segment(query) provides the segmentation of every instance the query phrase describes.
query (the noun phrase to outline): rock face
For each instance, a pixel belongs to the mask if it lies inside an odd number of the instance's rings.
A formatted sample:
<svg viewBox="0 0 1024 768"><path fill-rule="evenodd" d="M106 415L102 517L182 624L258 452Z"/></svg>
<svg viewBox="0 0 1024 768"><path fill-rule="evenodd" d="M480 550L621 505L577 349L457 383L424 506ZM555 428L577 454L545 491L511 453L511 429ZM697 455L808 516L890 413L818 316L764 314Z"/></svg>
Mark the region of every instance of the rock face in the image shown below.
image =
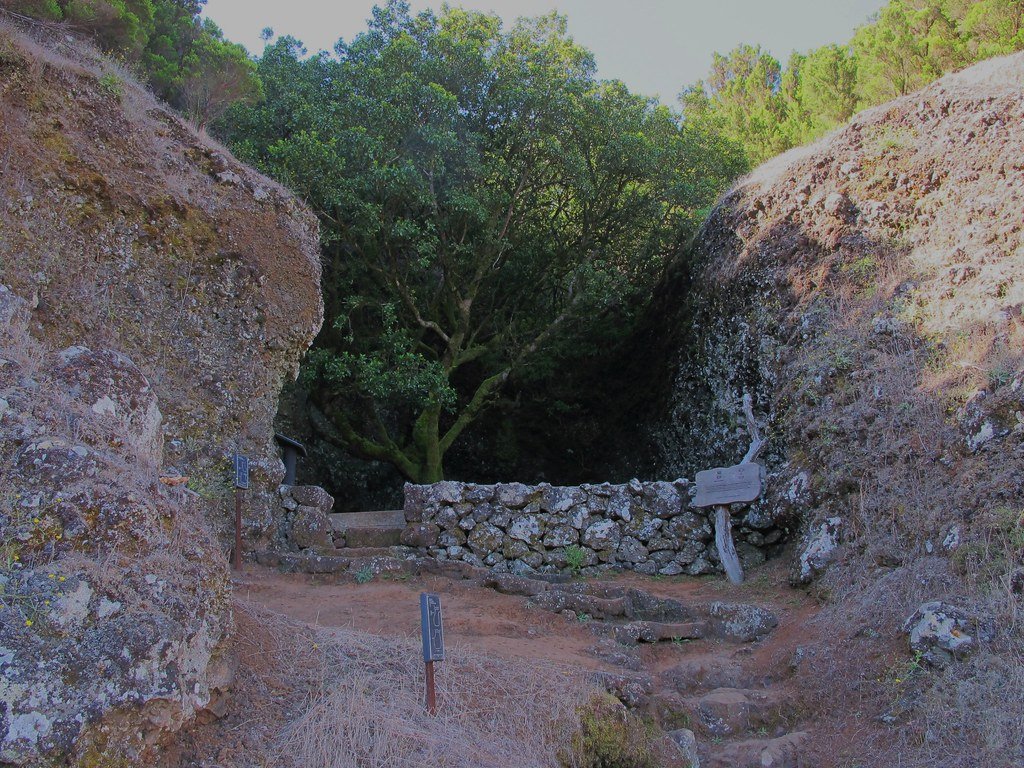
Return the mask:
<svg viewBox="0 0 1024 768"><path fill-rule="evenodd" d="M15 318L0 338L0 394L7 406L0 420L0 459L5 496L0 505L0 528L4 530L0 567L0 762L26 766L100 749L108 742L139 755L211 704L218 685L206 673L212 662L228 652L221 644L229 628L224 560L205 520L205 503L194 493L156 481L161 455L161 418L158 401L147 379L131 360L118 352L75 347L53 353L29 335L29 304L6 289L0 290L0 311Z"/></svg>
<svg viewBox="0 0 1024 768"><path fill-rule="evenodd" d="M401 541L439 559L461 560L476 566L486 565L496 571L518 573L572 571L589 573L615 566L651 575L704 574L719 570L711 523L704 512L691 507L691 485L683 478L672 483L631 481L623 485L586 485L575 487L529 486L518 483L483 485L447 481L430 485L406 485L404 513L407 525ZM778 549L784 533L769 520L750 525L745 522L751 513L736 507L738 523L733 532L747 563L759 563Z"/></svg>
<svg viewBox="0 0 1024 768"><path fill-rule="evenodd" d="M763 456L769 471L766 496L747 512L748 526L802 524L815 534L816 548L799 567L803 583L822 574L836 538L830 519L856 510L874 531L893 525L924 541L943 542L951 524L973 520L1024 495L1024 329L1020 309L1024 302L1024 236L1020 213L1024 205L1024 53L988 61L938 81L922 91L857 115L850 124L817 143L775 158L739 182L716 206L686 257L668 271L656 317L673 341L645 339L647 347L677 349L670 400L654 418L649 440L661 454L653 472L670 477L739 461L749 440L740 428L742 395L749 391L770 442Z"/></svg>
<svg viewBox="0 0 1024 768"><path fill-rule="evenodd" d="M109 65L67 45L59 56L36 44L30 45L1 31L5 55L0 77L0 123L7 165L0 179L0 248L3 283L32 304L32 333L55 350L78 346L133 360L160 403L165 469L191 478L191 486L221 506L213 521L226 536L232 516L229 500L229 456L237 450L251 457L251 484L245 511L246 538L268 541L275 525L274 496L283 473L271 428L281 384L292 375L322 320L317 224L312 214L281 188L200 139L184 123L132 83L125 83L120 101L98 83ZM90 406L118 411L98 394Z"/></svg>
<svg viewBox="0 0 1024 768"><path fill-rule="evenodd" d="M20 766L153 764L171 734L197 716L218 716L233 670L225 551L216 536L229 528L230 454L236 449L252 457L252 485L245 520L249 540L269 537L276 522L270 501L284 470L272 445L272 423L280 384L292 373L321 321L316 225L313 217L280 189L206 144L137 86L126 82L121 100L99 86L108 64L64 41L59 55L4 28L0 32L0 129L6 158L0 186L0 366L0 763ZM231 171L230 185L217 177Z"/></svg>

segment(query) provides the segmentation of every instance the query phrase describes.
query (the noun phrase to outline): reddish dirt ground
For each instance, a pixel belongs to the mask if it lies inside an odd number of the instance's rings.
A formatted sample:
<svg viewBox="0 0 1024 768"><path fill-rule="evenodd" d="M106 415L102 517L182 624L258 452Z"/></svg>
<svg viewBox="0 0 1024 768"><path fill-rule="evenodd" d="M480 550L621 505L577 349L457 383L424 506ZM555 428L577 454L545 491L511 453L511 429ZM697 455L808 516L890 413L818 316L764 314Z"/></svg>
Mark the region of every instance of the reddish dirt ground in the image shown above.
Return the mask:
<svg viewBox="0 0 1024 768"><path fill-rule="evenodd" d="M533 658L595 670L623 671L587 651L600 640L587 624L543 610L528 608L526 598L501 594L466 581L431 574L403 579L380 577L359 585L353 579L282 573L252 565L235 577L236 595L274 612L322 628L337 627L384 636L419 637L419 594L424 591L439 593L443 605L446 639L449 646L466 647L508 658ZM746 583L735 587L720 577L706 578L676 577L656 580L629 573L610 577L601 581L636 586L654 594L696 604L717 601L753 603L771 609L779 619L779 626L763 643L742 647L705 640L689 643L661 643L639 647L645 673L656 673L679 663L682 659L698 654L743 654L743 666L753 678L768 674L807 637L807 622L817 613L814 603L804 592L786 587L784 569L768 565Z"/></svg>

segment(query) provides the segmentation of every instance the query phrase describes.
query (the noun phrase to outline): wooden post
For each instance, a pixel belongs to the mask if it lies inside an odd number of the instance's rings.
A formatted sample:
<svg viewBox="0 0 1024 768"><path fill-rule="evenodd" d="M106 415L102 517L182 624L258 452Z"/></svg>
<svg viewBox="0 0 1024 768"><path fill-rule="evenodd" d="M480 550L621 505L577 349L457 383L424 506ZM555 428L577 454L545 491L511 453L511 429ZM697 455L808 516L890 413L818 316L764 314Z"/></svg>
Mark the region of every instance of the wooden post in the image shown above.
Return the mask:
<svg viewBox="0 0 1024 768"><path fill-rule="evenodd" d="M233 568L236 570L242 570L242 536L241 532L242 526L242 506L244 490L236 488L235 493L235 522L234 526L235 532L235 542L233 558Z"/></svg>
<svg viewBox="0 0 1024 768"><path fill-rule="evenodd" d="M731 518L729 509L725 506L716 506L715 511L715 537L717 550L724 569L729 580L734 584L741 584L745 576L734 545L731 529Z"/></svg>
<svg viewBox="0 0 1024 768"><path fill-rule="evenodd" d="M434 661L425 661L426 679L426 707L429 714L436 715L436 694L434 672Z"/></svg>

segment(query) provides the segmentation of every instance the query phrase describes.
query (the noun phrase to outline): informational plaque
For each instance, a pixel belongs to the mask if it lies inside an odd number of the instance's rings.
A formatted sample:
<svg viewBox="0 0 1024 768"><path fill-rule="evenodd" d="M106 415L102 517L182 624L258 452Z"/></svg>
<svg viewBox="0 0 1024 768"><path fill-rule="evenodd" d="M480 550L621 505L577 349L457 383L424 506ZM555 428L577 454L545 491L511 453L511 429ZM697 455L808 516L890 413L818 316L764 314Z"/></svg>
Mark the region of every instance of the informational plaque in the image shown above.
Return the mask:
<svg viewBox="0 0 1024 768"><path fill-rule="evenodd" d="M697 473L696 478L697 491L694 503L696 507L707 507L754 501L762 492L762 466L754 462L729 467L709 469Z"/></svg>
<svg viewBox="0 0 1024 768"><path fill-rule="evenodd" d="M421 623L423 643L423 654L425 662L442 661L444 657L444 639L440 601L439 595L431 593L421 593L420 597L421 615Z"/></svg>
<svg viewBox="0 0 1024 768"><path fill-rule="evenodd" d="M236 454L234 458L235 468L235 489L249 489L249 460L245 455Z"/></svg>

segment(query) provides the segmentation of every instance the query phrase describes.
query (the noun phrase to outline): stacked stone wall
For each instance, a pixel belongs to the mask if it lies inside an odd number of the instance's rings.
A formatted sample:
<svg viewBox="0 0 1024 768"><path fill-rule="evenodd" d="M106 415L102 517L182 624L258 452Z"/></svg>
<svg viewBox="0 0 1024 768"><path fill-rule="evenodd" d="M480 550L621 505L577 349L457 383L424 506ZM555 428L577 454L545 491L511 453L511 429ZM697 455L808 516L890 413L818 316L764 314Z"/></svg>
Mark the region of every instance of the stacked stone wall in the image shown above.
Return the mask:
<svg viewBox="0 0 1024 768"><path fill-rule="evenodd" d="M482 485L447 481L429 485L406 485L404 511L407 523L402 542L436 559L462 561L501 572L524 573L576 570L588 573L617 567L650 575L707 574L720 570L709 511L692 507L693 486L687 479L673 481L631 482L622 485L595 484L567 487L513 483ZM735 533L741 558L748 566L763 561L782 540L783 531L767 520L761 525L751 515L741 516Z"/></svg>

